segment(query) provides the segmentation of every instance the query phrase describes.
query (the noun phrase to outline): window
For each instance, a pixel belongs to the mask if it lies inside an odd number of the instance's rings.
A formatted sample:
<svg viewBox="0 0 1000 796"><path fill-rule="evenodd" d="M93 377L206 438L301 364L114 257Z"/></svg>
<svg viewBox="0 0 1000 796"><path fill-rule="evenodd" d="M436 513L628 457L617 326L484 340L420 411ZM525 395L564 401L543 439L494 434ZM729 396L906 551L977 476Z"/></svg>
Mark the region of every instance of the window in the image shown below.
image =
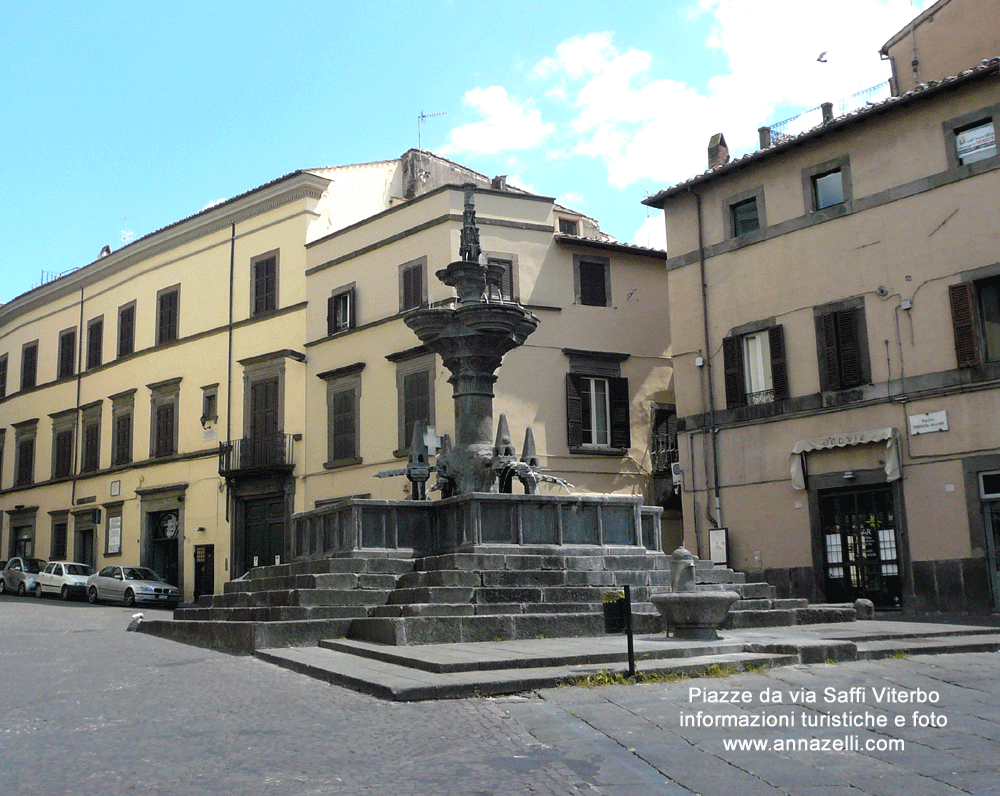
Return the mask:
<svg viewBox="0 0 1000 796"><path fill-rule="evenodd" d="M822 221L839 215L836 210L844 210L843 205L852 201L853 197L850 157L845 155L803 169L801 173L807 213L812 213L829 208L836 208L830 213L821 215L815 221Z"/></svg>
<svg viewBox="0 0 1000 796"><path fill-rule="evenodd" d="M21 374L21 390L31 389L35 387L37 383L38 341L34 341L24 345L22 351Z"/></svg>
<svg viewBox="0 0 1000 796"><path fill-rule="evenodd" d="M956 155L959 163L964 165L996 156L997 152L995 138L994 123L992 119L986 119L955 130L955 141Z"/></svg>
<svg viewBox="0 0 1000 796"><path fill-rule="evenodd" d="M69 329L60 333L59 338L58 353L57 378L64 378L72 376L75 372L76 338L76 329Z"/></svg>
<svg viewBox="0 0 1000 796"><path fill-rule="evenodd" d="M22 486L34 483L34 465L35 443L37 428L37 420L15 424L15 486Z"/></svg>
<svg viewBox="0 0 1000 796"><path fill-rule="evenodd" d="M863 302L859 299L813 309L816 326L821 390L825 391L846 389L858 386L870 380L870 370L867 347L867 338Z"/></svg>
<svg viewBox="0 0 1000 796"><path fill-rule="evenodd" d="M0 358L0 399L6 397L7 376L8 366L8 354L3 354Z"/></svg>
<svg viewBox="0 0 1000 796"><path fill-rule="evenodd" d="M737 237L756 231L760 229L760 222L759 218L756 198L752 198L735 204L731 207L732 225L734 232L734 236Z"/></svg>
<svg viewBox="0 0 1000 796"><path fill-rule="evenodd" d="M844 192L843 175L840 169L812 177L812 186L815 209L820 210L844 202Z"/></svg>
<svg viewBox="0 0 1000 796"><path fill-rule="evenodd" d="M783 326L772 325L762 329L723 338L723 358L727 408L768 403L789 397L783 334Z"/></svg>
<svg viewBox="0 0 1000 796"><path fill-rule="evenodd" d="M96 405L90 405L82 409L82 445L81 472L92 472L100 469L100 426L102 405L99 401Z"/></svg>
<svg viewBox="0 0 1000 796"><path fill-rule="evenodd" d="M218 383L202 387L203 392L202 413L200 420L201 424L205 426L218 420Z"/></svg>
<svg viewBox="0 0 1000 796"><path fill-rule="evenodd" d="M87 369L98 367L102 364L103 348L103 317L98 317L88 322L87 333Z"/></svg>
<svg viewBox="0 0 1000 796"><path fill-rule="evenodd" d="M346 367L320 375L327 383L328 449L326 467L330 468L344 465L361 463L360 452L360 424L359 420L360 408L361 380L360 375L365 363L357 363Z"/></svg>
<svg viewBox="0 0 1000 796"><path fill-rule="evenodd" d="M252 315L258 315L275 310L278 305L277 300L278 252L272 252L254 259L252 263Z"/></svg>
<svg viewBox="0 0 1000 796"><path fill-rule="evenodd" d="M110 396L112 403L112 421L111 462L112 466L128 464L132 462L132 436L135 388Z"/></svg>
<svg viewBox="0 0 1000 796"><path fill-rule="evenodd" d="M560 217L558 220L559 233L574 236L579 236L579 221L575 219L565 218Z"/></svg>
<svg viewBox="0 0 1000 796"><path fill-rule="evenodd" d="M623 450L631 447L629 405L628 380L620 377L589 375L570 372L567 376L567 400L568 442L571 452L589 448L601 448Z"/></svg>
<svg viewBox="0 0 1000 796"><path fill-rule="evenodd" d="M161 344L173 341L178 339L179 313L179 285L159 291L157 295L157 328L156 343Z"/></svg>
<svg viewBox="0 0 1000 796"><path fill-rule="evenodd" d="M491 298L499 298L506 301L513 301L515 292L514 289L514 265L513 260L509 258L495 257L490 256L487 259L488 266L492 266L495 270L500 271L499 276L499 295L496 295L495 287L491 292Z"/></svg>
<svg viewBox="0 0 1000 796"><path fill-rule="evenodd" d="M956 353L959 367L969 367L980 364L982 360L991 361L1000 360L1000 275L973 282L965 282L949 286L949 297L952 316Z"/></svg>
<svg viewBox="0 0 1000 796"><path fill-rule="evenodd" d="M400 266L400 312L420 307L426 303L425 270L426 257Z"/></svg>
<svg viewBox="0 0 1000 796"><path fill-rule="evenodd" d="M135 333L135 302L119 308L118 347L118 357L123 357L133 353L135 349L134 345Z"/></svg>
<svg viewBox="0 0 1000 796"><path fill-rule="evenodd" d="M74 443L76 432L76 426L77 412L75 408L66 411L51 415L53 431L52 473L52 479L66 478L72 475L74 463Z"/></svg>
<svg viewBox="0 0 1000 796"><path fill-rule="evenodd" d="M153 458L170 456L176 453L178 449L177 407L179 399L180 377L155 384L147 385L151 392L150 453Z"/></svg>
<svg viewBox="0 0 1000 796"><path fill-rule="evenodd" d="M589 306L611 306L610 261L606 258L588 257L574 254L574 274L575 300L577 304Z"/></svg>
<svg viewBox="0 0 1000 796"><path fill-rule="evenodd" d="M398 447L394 454L398 456L406 455L411 443L414 425L419 421L426 426L435 425L435 398L434 394L435 374L435 355L426 353L426 349L422 347L388 355L386 359L397 364L396 376L397 388L397 431Z"/></svg>
<svg viewBox="0 0 1000 796"><path fill-rule="evenodd" d="M353 284L335 290L328 299L327 316L327 334L331 335L355 327L355 285Z"/></svg>

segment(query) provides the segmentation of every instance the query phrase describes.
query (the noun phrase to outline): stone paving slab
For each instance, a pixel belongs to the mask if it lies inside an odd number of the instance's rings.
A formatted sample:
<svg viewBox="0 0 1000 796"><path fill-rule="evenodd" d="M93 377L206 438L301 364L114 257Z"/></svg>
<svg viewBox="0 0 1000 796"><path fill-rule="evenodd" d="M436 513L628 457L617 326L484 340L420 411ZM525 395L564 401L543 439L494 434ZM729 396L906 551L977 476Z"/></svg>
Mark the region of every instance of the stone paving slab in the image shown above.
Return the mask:
<svg viewBox="0 0 1000 796"><path fill-rule="evenodd" d="M405 701L516 693L573 682L607 670L624 671L627 659L626 642L624 635L435 644L398 647L368 642L334 639L322 641L317 648L257 650L257 657L295 671L391 700ZM735 668L784 666L795 663L817 663L882 658L927 652L992 651L1000 649L1000 638L995 628L886 621L870 621L795 627L725 631L718 641L681 642L662 635L640 636L633 639L638 670L697 675L714 665Z"/></svg>
<svg viewBox="0 0 1000 796"><path fill-rule="evenodd" d="M257 658L330 683L344 686L385 699L404 702L520 693L571 684L608 670L608 666L600 663L529 668L507 668L488 671L428 672L420 669L321 648L258 649ZM725 666L737 671L747 667L779 666L797 662L793 656L738 652L680 659L636 661L637 670L645 672L665 672L696 676L715 666Z"/></svg>

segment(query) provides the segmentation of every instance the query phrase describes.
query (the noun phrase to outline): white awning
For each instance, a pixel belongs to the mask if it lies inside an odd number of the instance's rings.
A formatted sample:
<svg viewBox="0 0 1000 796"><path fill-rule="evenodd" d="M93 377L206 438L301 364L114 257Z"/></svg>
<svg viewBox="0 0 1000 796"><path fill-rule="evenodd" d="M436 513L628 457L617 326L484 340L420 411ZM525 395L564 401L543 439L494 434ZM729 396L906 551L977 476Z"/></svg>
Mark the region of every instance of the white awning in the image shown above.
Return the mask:
<svg viewBox="0 0 1000 796"><path fill-rule="evenodd" d="M898 480L901 476L899 457L899 447L897 433L894 426L860 431L836 434L799 440L794 446L789 460L792 485L794 489L801 490L806 488L805 479L804 454L810 451L882 442L886 441L886 455L885 470L888 481Z"/></svg>

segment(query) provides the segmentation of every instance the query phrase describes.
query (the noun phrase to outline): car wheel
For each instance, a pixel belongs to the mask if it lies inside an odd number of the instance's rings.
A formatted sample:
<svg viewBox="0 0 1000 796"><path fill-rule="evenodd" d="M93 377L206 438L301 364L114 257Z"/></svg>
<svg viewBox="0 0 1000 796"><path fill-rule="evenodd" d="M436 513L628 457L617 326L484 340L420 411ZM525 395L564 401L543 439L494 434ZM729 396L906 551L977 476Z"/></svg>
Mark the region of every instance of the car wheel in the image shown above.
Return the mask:
<svg viewBox="0 0 1000 796"><path fill-rule="evenodd" d="M0 594L5 594L6 592L6 587L4 579L0 576Z"/></svg>
<svg viewBox="0 0 1000 796"><path fill-rule="evenodd" d="M42 588L40 584L36 584L34 591L34 594L36 598L41 598L42 596Z"/></svg>
<svg viewBox="0 0 1000 796"><path fill-rule="evenodd" d="M23 582L19 584L18 583L17 594L22 597L26 595L26 590Z"/></svg>
<svg viewBox="0 0 1000 796"><path fill-rule="evenodd" d="M88 591L88 601L92 604L98 604L99 600L98 595L96 588L92 586Z"/></svg>
<svg viewBox="0 0 1000 796"><path fill-rule="evenodd" d="M68 588L65 584L61 589L61 592L60 592L62 600L67 601L69 600L70 596Z"/></svg>
<svg viewBox="0 0 1000 796"><path fill-rule="evenodd" d="M124 595L124 603L126 607L133 607L135 604L135 597L133 592L131 589L127 589Z"/></svg>

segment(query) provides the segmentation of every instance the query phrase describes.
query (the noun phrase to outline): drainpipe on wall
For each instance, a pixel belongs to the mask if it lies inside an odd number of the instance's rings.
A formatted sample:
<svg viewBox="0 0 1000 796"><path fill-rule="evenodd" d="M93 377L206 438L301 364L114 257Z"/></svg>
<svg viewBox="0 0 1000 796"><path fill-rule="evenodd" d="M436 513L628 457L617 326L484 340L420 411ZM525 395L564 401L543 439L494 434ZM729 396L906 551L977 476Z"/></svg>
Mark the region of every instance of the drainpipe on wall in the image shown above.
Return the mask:
<svg viewBox="0 0 1000 796"><path fill-rule="evenodd" d="M703 322L704 343L709 409L709 428L713 465L715 517L708 513L708 519L717 527L723 527L721 498L720 494L717 431L714 406L714 391L712 367L711 346L706 273L702 205L700 194L690 191L695 197L697 214L699 258Z"/></svg>
<svg viewBox="0 0 1000 796"><path fill-rule="evenodd" d="M84 309L84 289L81 285L79 304L79 321L77 335L78 349L77 353L75 414L74 418L75 426L74 440L75 445L71 487L71 507L76 505L77 480L79 471L79 465L82 461L83 431L79 416L81 402L83 363L83 331Z"/></svg>
<svg viewBox="0 0 1000 796"><path fill-rule="evenodd" d="M235 245L235 220L231 225L231 241L229 283L229 301L227 334L228 338L227 357L227 388L226 427L226 452L228 457L231 453L231 424L232 394L233 332L234 306ZM227 478L226 513L227 524L231 521L230 512L231 497Z"/></svg>

